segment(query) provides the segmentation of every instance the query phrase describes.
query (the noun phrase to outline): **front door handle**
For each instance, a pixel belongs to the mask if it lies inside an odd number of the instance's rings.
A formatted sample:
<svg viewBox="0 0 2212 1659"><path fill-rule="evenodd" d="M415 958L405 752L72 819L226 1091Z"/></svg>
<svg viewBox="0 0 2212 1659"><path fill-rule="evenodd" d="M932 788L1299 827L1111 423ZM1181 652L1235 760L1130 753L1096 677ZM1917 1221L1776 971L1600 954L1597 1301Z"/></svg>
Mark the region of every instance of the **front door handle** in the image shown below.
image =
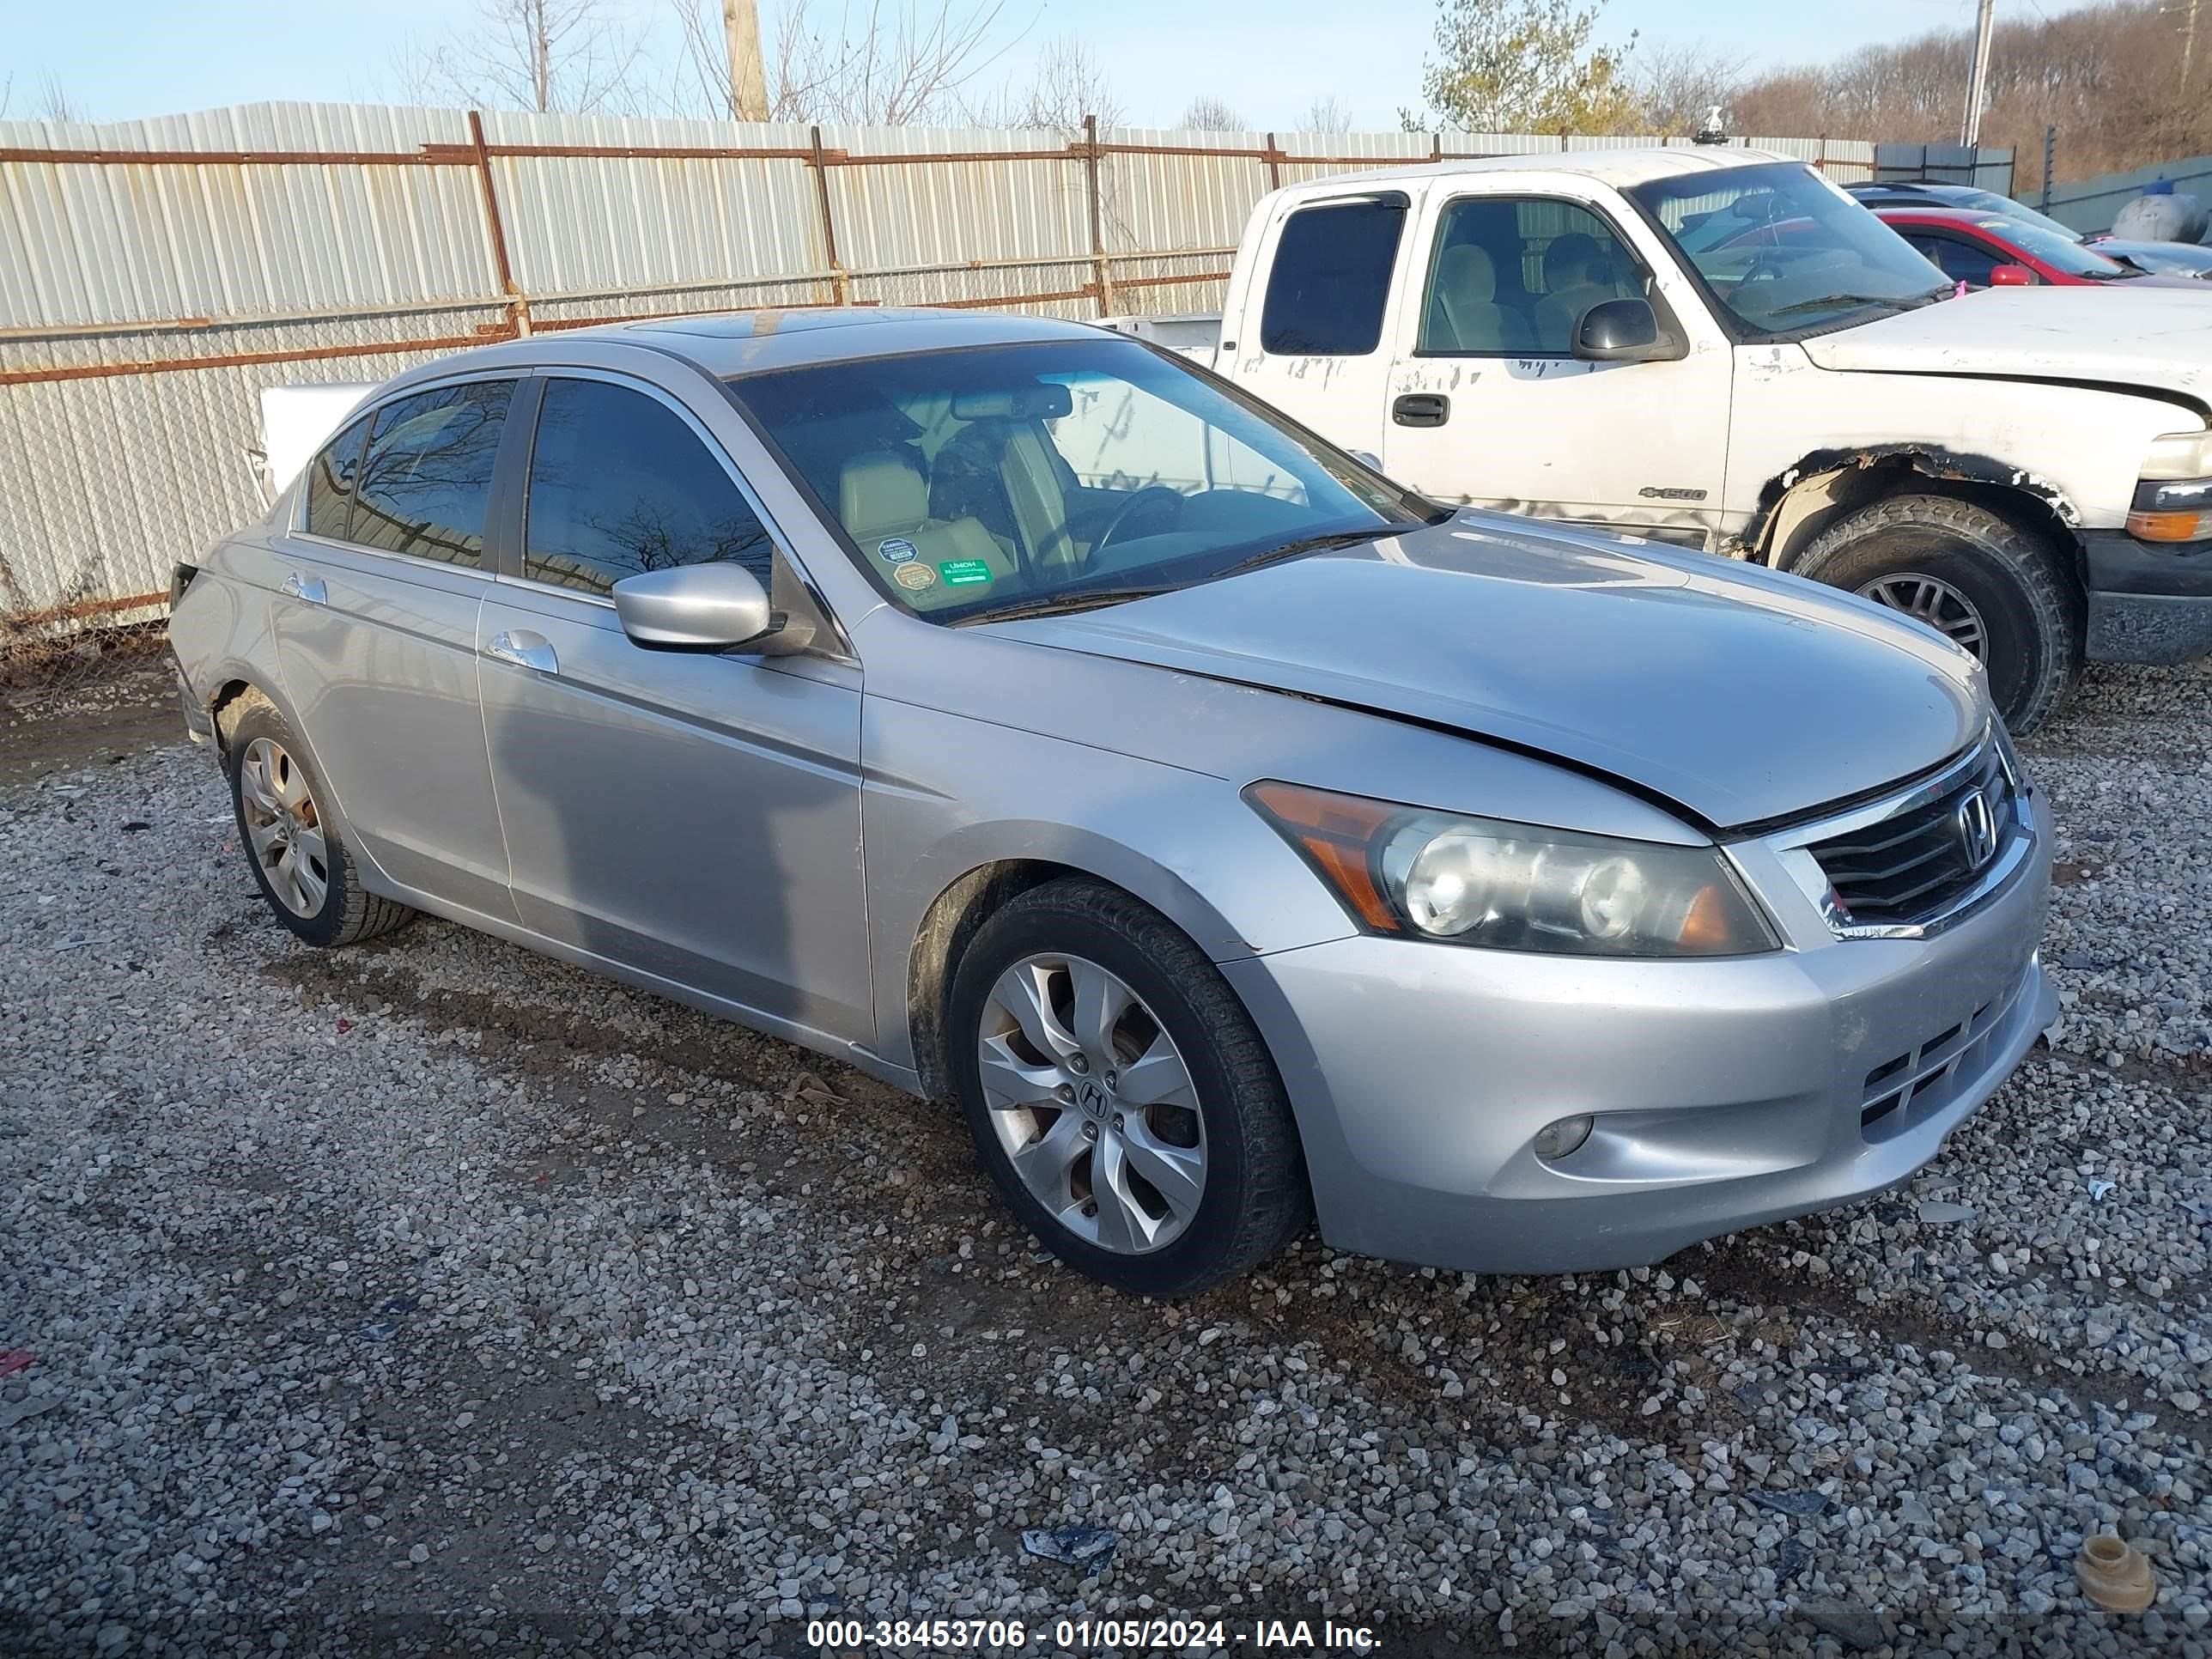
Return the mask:
<svg viewBox="0 0 2212 1659"><path fill-rule="evenodd" d="M557 657L550 643L541 635L526 629L497 633L486 646L486 655L495 659L550 675L557 673Z"/></svg>
<svg viewBox="0 0 2212 1659"><path fill-rule="evenodd" d="M298 572L292 572L282 585L282 592L287 595L312 605L322 605L327 603L326 586L321 579L303 575Z"/></svg>
<svg viewBox="0 0 2212 1659"><path fill-rule="evenodd" d="M1397 397L1392 406L1392 417L1397 424L1414 428L1438 427L1447 422L1449 413L1449 398L1443 394L1413 393Z"/></svg>

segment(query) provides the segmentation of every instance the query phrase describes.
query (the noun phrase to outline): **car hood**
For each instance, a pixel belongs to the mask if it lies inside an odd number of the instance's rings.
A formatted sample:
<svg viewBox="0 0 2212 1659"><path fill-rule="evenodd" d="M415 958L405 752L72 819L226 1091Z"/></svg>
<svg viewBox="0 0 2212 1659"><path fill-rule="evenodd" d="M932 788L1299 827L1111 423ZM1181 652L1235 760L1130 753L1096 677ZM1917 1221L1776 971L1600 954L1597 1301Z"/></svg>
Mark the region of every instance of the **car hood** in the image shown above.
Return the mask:
<svg viewBox="0 0 2212 1659"><path fill-rule="evenodd" d="M2015 378L2145 387L2179 393L2212 404L2212 293L2192 279L2165 280L2146 277L2130 280L2118 291L2087 287L1985 290L1804 340L1803 349L1817 366L1830 370Z"/></svg>
<svg viewBox="0 0 2212 1659"><path fill-rule="evenodd" d="M1788 817L1872 791L1939 764L1982 734L1990 717L1978 664L1957 647L1867 602L1804 580L1686 550L1469 511L1444 524L1098 611L991 625L993 631L1036 644L1200 674L1403 717L1561 760L1662 798L1693 821L1720 829Z"/></svg>

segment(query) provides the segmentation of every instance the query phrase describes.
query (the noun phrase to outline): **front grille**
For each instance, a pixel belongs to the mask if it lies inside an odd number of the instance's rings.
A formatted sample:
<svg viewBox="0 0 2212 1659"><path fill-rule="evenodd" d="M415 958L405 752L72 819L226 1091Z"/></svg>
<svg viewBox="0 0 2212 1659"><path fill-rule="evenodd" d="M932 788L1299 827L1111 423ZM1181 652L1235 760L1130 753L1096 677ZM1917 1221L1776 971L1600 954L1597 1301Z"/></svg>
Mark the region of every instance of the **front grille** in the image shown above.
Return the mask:
<svg viewBox="0 0 2212 1659"><path fill-rule="evenodd" d="M2018 799L1998 745L1991 741L1959 775L1957 781L1936 799L1808 846L1833 889L1839 921L1856 926L1911 925L1939 914L1972 886L2020 828Z"/></svg>

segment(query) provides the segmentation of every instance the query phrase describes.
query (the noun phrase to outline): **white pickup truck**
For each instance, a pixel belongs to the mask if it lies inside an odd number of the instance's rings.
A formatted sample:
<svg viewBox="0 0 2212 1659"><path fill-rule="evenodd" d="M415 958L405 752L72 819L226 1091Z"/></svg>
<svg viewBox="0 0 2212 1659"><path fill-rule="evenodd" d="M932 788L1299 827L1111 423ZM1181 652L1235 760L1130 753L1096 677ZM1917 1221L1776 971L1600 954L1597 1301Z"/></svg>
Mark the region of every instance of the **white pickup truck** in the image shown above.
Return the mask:
<svg viewBox="0 0 2212 1659"><path fill-rule="evenodd" d="M1963 295L1872 214L1803 162L1743 149L1643 149L1428 165L1328 178L1275 191L1254 210L1234 260L1224 317L1109 322L1210 362L1217 372L1427 495L1676 541L1800 573L1912 612L1984 658L1996 703L2017 730L2055 709L2084 658L2170 664L2212 650L2212 294L2000 289Z"/></svg>

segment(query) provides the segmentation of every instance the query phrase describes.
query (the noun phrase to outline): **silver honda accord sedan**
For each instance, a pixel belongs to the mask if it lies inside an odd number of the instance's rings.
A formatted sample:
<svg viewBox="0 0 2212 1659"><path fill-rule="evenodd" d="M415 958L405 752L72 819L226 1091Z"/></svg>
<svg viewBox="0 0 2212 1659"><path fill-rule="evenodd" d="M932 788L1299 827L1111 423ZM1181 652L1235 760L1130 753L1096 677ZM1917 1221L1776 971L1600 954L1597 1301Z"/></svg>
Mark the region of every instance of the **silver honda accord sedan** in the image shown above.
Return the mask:
<svg viewBox="0 0 2212 1659"><path fill-rule="evenodd" d="M1545 1273L1645 1264L1717 1233L1821 1209L1904 1181L2007 1076L2056 1012L2039 963L2051 830L1967 653L1916 624L1834 590L1691 552L1436 506L1204 373L1139 342L1069 323L927 312L839 310L672 320L534 337L418 368L375 391L266 517L178 570L171 634L188 726L221 755L252 873L278 921L312 945L344 945L429 911L837 1056L964 1115L982 1161L1018 1219L1076 1267L1131 1292L1185 1294L1261 1262L1310 1223L1335 1247L1455 1269Z"/></svg>

